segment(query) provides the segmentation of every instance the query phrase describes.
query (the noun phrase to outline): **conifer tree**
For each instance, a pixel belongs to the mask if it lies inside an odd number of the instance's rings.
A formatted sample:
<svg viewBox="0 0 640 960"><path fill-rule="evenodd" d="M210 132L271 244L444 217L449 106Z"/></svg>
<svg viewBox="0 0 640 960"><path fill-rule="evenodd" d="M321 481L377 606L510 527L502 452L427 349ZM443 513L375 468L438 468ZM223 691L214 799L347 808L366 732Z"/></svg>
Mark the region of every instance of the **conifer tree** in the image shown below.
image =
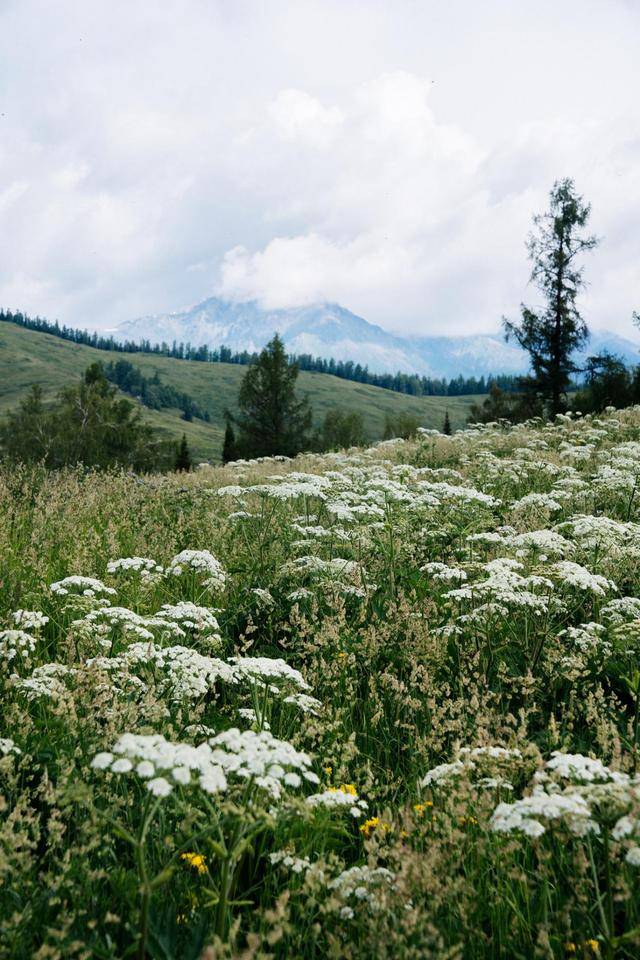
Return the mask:
<svg viewBox="0 0 640 960"><path fill-rule="evenodd" d="M238 402L240 414L236 421L238 428L237 448L240 456L249 458L278 455L294 456L309 445L308 431L311 427L312 415L308 400L296 396L295 387L299 372L297 364L289 362L281 338L276 334L260 354L256 362L250 366L242 381Z"/></svg>
<svg viewBox="0 0 640 960"><path fill-rule="evenodd" d="M571 375L577 369L571 354L588 340L588 330L576 306L577 293L584 287L583 270L577 262L580 255L593 249L599 241L595 236L586 236L582 233L589 219L591 209L576 192L574 182L569 178L555 183L550 194L549 212L534 217L534 229L526 244L533 264L531 280L546 298L546 306L537 312L523 305L521 322L503 321L507 339L513 336L523 349L530 354L532 376L522 381L525 387L549 402L550 412L554 415L562 410Z"/></svg>
<svg viewBox="0 0 640 960"><path fill-rule="evenodd" d="M227 417L222 453L222 460L223 464L231 462L238 458L237 454L236 439L235 432L230 417Z"/></svg>
<svg viewBox="0 0 640 960"><path fill-rule="evenodd" d="M192 460L185 433L184 432L177 451L174 468L176 472L189 472L192 468Z"/></svg>
<svg viewBox="0 0 640 960"><path fill-rule="evenodd" d="M443 427L443 434L449 436L453 433L452 432L448 410L446 410L445 415Z"/></svg>

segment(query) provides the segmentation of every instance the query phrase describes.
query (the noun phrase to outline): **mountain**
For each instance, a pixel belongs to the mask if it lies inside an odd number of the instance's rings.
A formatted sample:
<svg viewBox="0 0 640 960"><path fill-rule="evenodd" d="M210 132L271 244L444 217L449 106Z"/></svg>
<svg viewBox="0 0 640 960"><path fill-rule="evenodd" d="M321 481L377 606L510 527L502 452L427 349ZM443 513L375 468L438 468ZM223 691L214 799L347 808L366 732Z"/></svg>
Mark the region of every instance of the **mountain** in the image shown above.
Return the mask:
<svg viewBox="0 0 640 960"><path fill-rule="evenodd" d="M321 303L302 307L270 310L262 308L257 301L235 302L213 297L179 312L145 316L119 325L111 331L119 339L182 342L197 346L205 344L212 348L224 345L235 351L259 351L276 331L281 334L289 352L358 362L374 372L406 372L435 377L478 376L491 373L525 373L529 367L527 357L515 343L506 343L500 334L483 334L454 337L443 336L403 337L391 334L335 303ZM629 362L640 361L640 346L631 340L612 334L596 332L577 360L606 349Z"/></svg>

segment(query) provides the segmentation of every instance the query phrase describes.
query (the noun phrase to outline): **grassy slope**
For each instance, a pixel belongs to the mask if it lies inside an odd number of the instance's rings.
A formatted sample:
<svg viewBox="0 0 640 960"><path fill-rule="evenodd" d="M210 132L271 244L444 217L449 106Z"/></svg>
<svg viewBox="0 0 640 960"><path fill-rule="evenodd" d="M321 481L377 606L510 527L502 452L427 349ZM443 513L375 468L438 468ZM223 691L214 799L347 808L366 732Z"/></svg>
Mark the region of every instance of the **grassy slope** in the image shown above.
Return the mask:
<svg viewBox="0 0 640 960"><path fill-rule="evenodd" d="M179 438L183 431L196 458L218 459L221 446L225 408L235 410L239 384L247 368L232 364L208 364L142 354L132 354L125 357L150 377L157 369L162 380L189 394L211 413L211 424L195 421L186 424L175 410L152 411L145 408L145 417L160 430ZM49 396L78 378L92 361L106 362L121 355L112 354L5 323L0 323L0 413L15 405L33 383L38 383ZM424 426L441 428L447 408L453 428L464 426L473 398L410 397L380 388L344 380L326 374L302 372L299 378L299 392L308 394L313 408L315 422L320 423L331 406L358 410L362 413L368 435L373 439L381 438L386 413L408 412L416 415Z"/></svg>

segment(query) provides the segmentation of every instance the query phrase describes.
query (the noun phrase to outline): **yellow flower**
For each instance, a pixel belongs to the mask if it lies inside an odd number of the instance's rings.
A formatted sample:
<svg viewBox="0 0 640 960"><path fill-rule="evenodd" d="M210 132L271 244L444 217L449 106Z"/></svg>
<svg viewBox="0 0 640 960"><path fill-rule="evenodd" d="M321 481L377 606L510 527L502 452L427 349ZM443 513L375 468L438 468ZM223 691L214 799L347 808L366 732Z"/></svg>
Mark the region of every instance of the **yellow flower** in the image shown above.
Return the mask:
<svg viewBox="0 0 640 960"><path fill-rule="evenodd" d="M373 817L366 820L359 828L360 832L364 834L365 837L369 837L371 832L376 829L379 824L379 817Z"/></svg>
<svg viewBox="0 0 640 960"><path fill-rule="evenodd" d="M327 787L328 792L336 792L340 791L348 794L352 796L358 796L356 787L352 784L342 784L338 787L334 786Z"/></svg>
<svg viewBox="0 0 640 960"><path fill-rule="evenodd" d="M477 825L478 823L477 819L472 816L464 816L459 818L459 823L461 826L470 825Z"/></svg>
<svg viewBox="0 0 640 960"><path fill-rule="evenodd" d="M433 806L433 803L430 801L426 801L423 803L418 803L413 806L413 811L422 816L426 809Z"/></svg>
<svg viewBox="0 0 640 960"><path fill-rule="evenodd" d="M391 825L385 821L380 821L378 817L372 817L365 821L359 828L360 831L367 839L371 833L378 828L385 833L391 829Z"/></svg>
<svg viewBox="0 0 640 960"><path fill-rule="evenodd" d="M565 948L568 953L572 954L576 952L576 944L573 942L569 942L565 944Z"/></svg>
<svg viewBox="0 0 640 960"><path fill-rule="evenodd" d="M347 654L343 651L339 651L337 655L340 659L346 658Z"/></svg>
<svg viewBox="0 0 640 960"><path fill-rule="evenodd" d="M598 953L600 948L599 942L594 939L590 939L586 941L584 945L590 948L593 953Z"/></svg>
<svg viewBox="0 0 640 960"><path fill-rule="evenodd" d="M207 870L205 857L203 855L192 852L186 852L181 854L181 858L191 867L196 870L200 874L204 874Z"/></svg>
<svg viewBox="0 0 640 960"><path fill-rule="evenodd" d="M352 784L342 784L339 789L344 792L349 794L353 796L358 796L356 786Z"/></svg>
<svg viewBox="0 0 640 960"><path fill-rule="evenodd" d="M333 770L332 766L327 766L325 767L324 768L324 772L329 776L332 774Z"/></svg>

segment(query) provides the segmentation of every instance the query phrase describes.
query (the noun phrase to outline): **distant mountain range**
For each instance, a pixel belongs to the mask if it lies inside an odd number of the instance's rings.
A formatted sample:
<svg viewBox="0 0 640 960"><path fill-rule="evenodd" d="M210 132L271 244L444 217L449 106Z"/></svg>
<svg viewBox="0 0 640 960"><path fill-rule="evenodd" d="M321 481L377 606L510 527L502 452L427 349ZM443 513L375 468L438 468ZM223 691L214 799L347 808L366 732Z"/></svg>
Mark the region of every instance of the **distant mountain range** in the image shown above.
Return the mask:
<svg viewBox="0 0 640 960"><path fill-rule="evenodd" d="M500 333L457 336L404 337L391 334L335 303L321 303L297 308L269 310L261 307L257 301L234 302L212 297L183 311L145 316L119 325L111 331L116 338L134 340L147 339L154 343L190 342L192 346L228 347L235 351L253 352L262 349L276 330L281 334L289 352L358 362L373 372L406 372L434 377L479 376L493 373L518 374L528 371L527 355L515 343L506 343ZM607 350L630 363L640 362L640 344L612 333L595 332L579 359Z"/></svg>

